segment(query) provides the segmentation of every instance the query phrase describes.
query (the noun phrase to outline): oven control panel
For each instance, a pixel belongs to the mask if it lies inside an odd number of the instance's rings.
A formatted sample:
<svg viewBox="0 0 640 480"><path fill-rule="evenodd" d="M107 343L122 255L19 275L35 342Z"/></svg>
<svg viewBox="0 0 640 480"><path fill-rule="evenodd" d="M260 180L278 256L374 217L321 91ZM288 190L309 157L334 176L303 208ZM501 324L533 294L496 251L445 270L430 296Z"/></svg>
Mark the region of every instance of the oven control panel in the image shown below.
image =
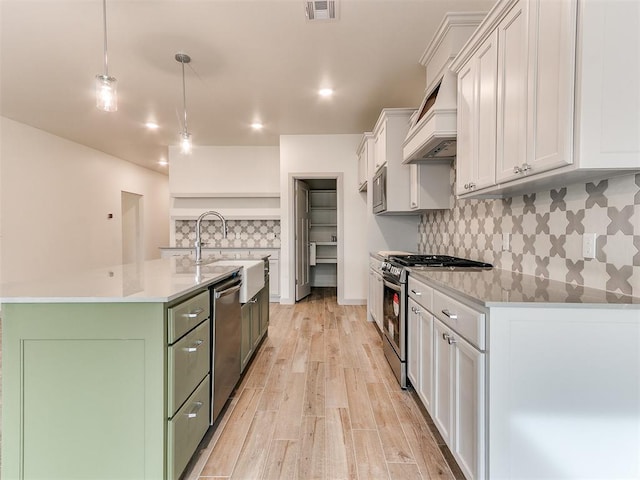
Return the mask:
<svg viewBox="0 0 640 480"><path fill-rule="evenodd" d="M383 261L381 267L382 272L387 273L394 277L399 278L401 275L403 269L402 268L387 261Z"/></svg>

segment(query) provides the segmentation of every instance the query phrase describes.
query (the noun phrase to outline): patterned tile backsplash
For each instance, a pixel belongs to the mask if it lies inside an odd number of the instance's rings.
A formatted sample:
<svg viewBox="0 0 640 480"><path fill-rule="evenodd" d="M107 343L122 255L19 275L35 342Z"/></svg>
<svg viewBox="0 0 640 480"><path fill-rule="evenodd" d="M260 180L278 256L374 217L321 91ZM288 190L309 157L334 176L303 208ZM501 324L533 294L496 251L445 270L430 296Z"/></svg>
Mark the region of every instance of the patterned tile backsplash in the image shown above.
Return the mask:
<svg viewBox="0 0 640 480"><path fill-rule="evenodd" d="M202 240L207 248L280 248L280 220L227 220L227 226L228 234L227 239L223 239L222 222L218 220L202 220ZM196 236L196 220L175 220L175 247L193 247Z"/></svg>
<svg viewBox="0 0 640 480"><path fill-rule="evenodd" d="M626 295L640 296L640 174L632 174L586 184L575 184L559 189L510 198L490 200L456 200L453 209L427 212L421 216L418 228L418 250L423 253L446 254L487 261L502 269L599 289ZM583 237L585 233L596 233L595 259L583 259ZM502 251L503 232L510 234L510 251ZM452 184L455 175L452 168Z"/></svg>

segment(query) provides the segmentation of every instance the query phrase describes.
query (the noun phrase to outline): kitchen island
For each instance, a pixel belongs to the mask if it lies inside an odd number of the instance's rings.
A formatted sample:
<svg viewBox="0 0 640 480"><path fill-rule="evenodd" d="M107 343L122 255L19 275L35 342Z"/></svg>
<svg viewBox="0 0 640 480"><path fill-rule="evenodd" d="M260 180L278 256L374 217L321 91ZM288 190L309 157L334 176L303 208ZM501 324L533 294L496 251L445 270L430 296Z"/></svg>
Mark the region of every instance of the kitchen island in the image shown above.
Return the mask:
<svg viewBox="0 0 640 480"><path fill-rule="evenodd" d="M3 405L2 418L2 479L36 478L59 479L156 479L177 478L203 434L209 427L210 380L210 314L209 287L237 275L239 267L230 265L190 265L182 259L171 258L82 272L53 280L2 286L0 293L2 304Z"/></svg>
<svg viewBox="0 0 640 480"><path fill-rule="evenodd" d="M598 478L640 478L640 299L624 295L498 269L457 271L411 267L408 282L408 376L418 395L467 478L554 478L561 479Z"/></svg>

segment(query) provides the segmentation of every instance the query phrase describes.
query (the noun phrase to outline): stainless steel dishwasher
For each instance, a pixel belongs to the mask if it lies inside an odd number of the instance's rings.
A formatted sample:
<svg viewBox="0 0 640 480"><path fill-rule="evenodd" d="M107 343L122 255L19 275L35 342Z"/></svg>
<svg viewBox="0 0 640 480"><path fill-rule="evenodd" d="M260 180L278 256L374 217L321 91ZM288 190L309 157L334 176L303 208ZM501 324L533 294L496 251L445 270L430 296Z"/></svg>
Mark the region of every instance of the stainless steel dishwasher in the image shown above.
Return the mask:
<svg viewBox="0 0 640 480"><path fill-rule="evenodd" d="M212 368L213 372L211 418L212 425L219 415L240 377L241 321L241 309L239 295L241 276L237 275L212 287L212 318L214 323L212 345L214 345L212 356Z"/></svg>

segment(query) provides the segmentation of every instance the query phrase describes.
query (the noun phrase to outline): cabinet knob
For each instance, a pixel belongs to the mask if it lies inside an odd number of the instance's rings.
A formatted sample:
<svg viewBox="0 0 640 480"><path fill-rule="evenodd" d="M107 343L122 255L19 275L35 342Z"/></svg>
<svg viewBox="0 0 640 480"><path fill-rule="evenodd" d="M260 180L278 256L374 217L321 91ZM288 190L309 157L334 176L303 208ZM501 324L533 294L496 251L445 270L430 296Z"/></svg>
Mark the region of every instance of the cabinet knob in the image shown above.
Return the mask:
<svg viewBox="0 0 640 480"><path fill-rule="evenodd" d="M469 184L467 183L464 184L464 189L468 189L469 188Z"/></svg>
<svg viewBox="0 0 640 480"><path fill-rule="evenodd" d="M470 190L475 188L476 186L476 184L472 182L468 184Z"/></svg>
<svg viewBox="0 0 640 480"><path fill-rule="evenodd" d="M451 336L448 336L447 341L449 345L455 344L456 342L455 338Z"/></svg>
<svg viewBox="0 0 640 480"><path fill-rule="evenodd" d="M523 172L521 173L525 173L531 170L532 168L530 164L524 163L523 163L521 171Z"/></svg>
<svg viewBox="0 0 640 480"><path fill-rule="evenodd" d="M522 173L522 169L518 166L514 166L513 171L514 174L518 174Z"/></svg>

